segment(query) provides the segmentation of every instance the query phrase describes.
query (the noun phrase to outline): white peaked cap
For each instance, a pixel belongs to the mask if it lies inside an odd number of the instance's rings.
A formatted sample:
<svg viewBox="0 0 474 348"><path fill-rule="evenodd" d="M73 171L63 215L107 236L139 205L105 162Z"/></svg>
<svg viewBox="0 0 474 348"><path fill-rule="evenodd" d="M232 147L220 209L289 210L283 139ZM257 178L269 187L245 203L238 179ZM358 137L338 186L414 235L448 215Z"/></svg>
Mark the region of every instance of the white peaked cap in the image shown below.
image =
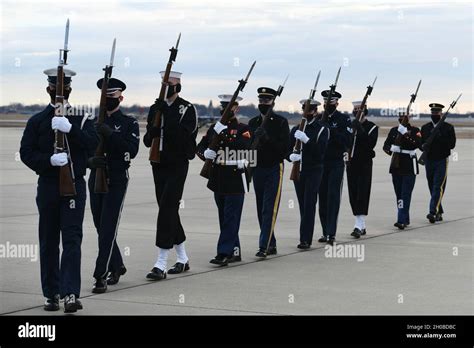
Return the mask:
<svg viewBox="0 0 474 348"><path fill-rule="evenodd" d="M169 78L180 79L182 74L181 72L174 71L170 71L170 73ZM163 78L165 74L165 71L160 71L161 78Z"/></svg>

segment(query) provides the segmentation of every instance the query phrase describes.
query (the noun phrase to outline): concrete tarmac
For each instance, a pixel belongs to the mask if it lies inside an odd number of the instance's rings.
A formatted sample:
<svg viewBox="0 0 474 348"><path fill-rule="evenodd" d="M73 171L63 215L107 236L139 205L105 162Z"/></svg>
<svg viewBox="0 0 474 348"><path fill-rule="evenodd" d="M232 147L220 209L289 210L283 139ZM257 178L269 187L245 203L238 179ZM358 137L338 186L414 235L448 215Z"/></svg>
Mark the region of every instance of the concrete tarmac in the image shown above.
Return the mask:
<svg viewBox="0 0 474 348"><path fill-rule="evenodd" d="M212 194L206 187L206 181L198 175L203 162L196 158L191 163L183 199L181 217L187 236L186 246L192 270L159 282L149 282L144 278L156 260L155 231L157 212L151 168L148 162L148 150L142 144L137 158L132 162L129 185L119 229L118 240L128 272L116 286L110 286L107 294L91 294L93 269L97 252L97 237L88 203L86 210L82 251L82 300L85 309L76 315L332 315L340 314L359 315L379 314L437 315L474 314L473 267L474 262L473 233L473 205L474 141L460 138L449 164L447 190L443 200L445 211L444 221L433 225L426 220L429 198L424 167L417 179L412 201L410 227L402 232L392 226L396 219L396 203L388 168L390 159L381 149L384 140L381 136L376 147L370 212L367 221L367 237L356 240L350 236L354 222L349 203L345 177L337 235L337 244L344 247L351 246L363 252L359 257L328 257L324 244L317 243L321 230L319 216L316 220L313 249L301 253L296 247L299 241L299 214L293 183L288 179L291 165L286 162L282 199L275 231L279 254L259 262L254 256L258 246L258 226L253 189L246 197L240 232L243 261L220 269L208 263L215 254L219 231L216 209ZM0 128L0 246L38 245L38 216L35 201L37 176L20 161L18 153L22 128ZM63 315L62 311L51 313L42 310L43 298L40 284L39 259L15 257L0 254L0 313L14 315ZM175 253L171 252L169 266L175 263Z"/></svg>

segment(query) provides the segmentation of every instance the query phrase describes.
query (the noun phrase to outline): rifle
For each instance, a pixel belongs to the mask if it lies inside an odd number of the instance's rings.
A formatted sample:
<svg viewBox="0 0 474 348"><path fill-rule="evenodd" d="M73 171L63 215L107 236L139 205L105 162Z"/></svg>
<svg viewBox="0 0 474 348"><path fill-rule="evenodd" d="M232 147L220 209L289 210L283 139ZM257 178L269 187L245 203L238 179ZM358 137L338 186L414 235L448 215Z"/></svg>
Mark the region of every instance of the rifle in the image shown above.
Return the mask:
<svg viewBox="0 0 474 348"><path fill-rule="evenodd" d="M426 161L426 158L433 142L441 126L445 121L450 110L455 106L462 95L461 93L457 98L457 99L452 102L449 107L446 111L433 129L430 135L424 143L422 147L423 152L418 161L419 164L424 165Z"/></svg>
<svg viewBox="0 0 474 348"><path fill-rule="evenodd" d="M263 117L262 123L260 127L264 127L267 124L274 107L274 103L272 103L272 104L267 111ZM255 137L251 145L250 150L253 151L257 150L259 146L261 139L260 137ZM276 97L281 96L282 93L286 83L289 77L289 75L288 74L282 85L279 86L276 92ZM248 174L251 181L252 175L252 167L248 167Z"/></svg>
<svg viewBox="0 0 474 348"><path fill-rule="evenodd" d="M340 75L341 67L338 70L335 81L335 83L330 86L330 91L325 104L325 109L321 117L321 122L326 123L328 119L329 115L329 106L331 102L332 96L333 96L337 86L338 80Z"/></svg>
<svg viewBox="0 0 474 348"><path fill-rule="evenodd" d="M409 121L409 117L411 109L411 107L416 98L422 81L421 78L417 86L415 93L411 95L409 103L407 107L407 110L403 117L401 124L406 127L408 125ZM392 153L391 166L393 168L399 168L400 154L398 153ZM395 145L401 146L400 145L403 137L399 132L395 140Z"/></svg>
<svg viewBox="0 0 474 348"><path fill-rule="evenodd" d="M116 43L116 39L114 39L112 47L111 55L110 60L110 64L105 66L104 71L104 76L101 89L101 95L100 100L99 113L97 123L99 125L104 123L106 118L107 112L106 105L107 91L109 80L112 74L113 64L114 60ZM97 193L107 193L108 191L107 176L106 169L98 167L96 170L94 192ZM103 136L100 136L100 141L98 146L95 152L95 156L100 157L104 157L105 153L105 140Z"/></svg>
<svg viewBox="0 0 474 348"><path fill-rule="evenodd" d="M377 77L376 76L372 84L367 87L367 90L365 95L360 106L360 108L355 118L359 123L362 119L364 115L365 109L367 102L368 96L370 96L372 92L374 86L377 79ZM352 149L349 155L349 160L352 158L354 153L357 136L357 130L355 130L353 140Z"/></svg>
<svg viewBox="0 0 474 348"><path fill-rule="evenodd" d="M243 90L254 67L257 61L254 61L249 70L247 75L244 79L238 80L239 84L232 97L230 101L227 105L221 117L220 122L225 125L226 125L231 117L231 111L234 104L239 94ZM208 179L210 175L210 171L212 164L212 160L206 159L204 164L200 173L201 176ZM218 150L220 136L214 136L208 148L214 151Z"/></svg>
<svg viewBox="0 0 474 348"><path fill-rule="evenodd" d="M165 71L162 82L160 93L158 98L161 102L165 100L168 87L169 83L169 78L172 66L175 61L177 56L178 48L181 36L181 33L180 33L177 40L176 45L170 49L170 55ZM156 163L160 163L160 155L162 144L161 138L161 134L156 137L152 139L152 142L149 155L149 161ZM157 110L154 117L153 123L153 127L157 127L161 129L161 120L162 112L159 110Z"/></svg>
<svg viewBox="0 0 474 348"><path fill-rule="evenodd" d="M68 162L66 165L59 167L59 191L61 197L72 196L76 195L74 180L74 174L72 170L71 158L69 148L66 149L65 142L65 134L55 129L54 154L66 152L68 156ZM65 117L64 94L64 65L67 65L68 42L69 30L69 18L66 24L64 45L63 49L59 49L59 61L57 71L56 91L55 102L55 116L60 117Z"/></svg>
<svg viewBox="0 0 474 348"><path fill-rule="evenodd" d="M311 101L314 99L315 94L320 77L321 71L319 71L314 85L313 89L310 90L309 98L305 101L304 107L303 116L300 123L299 128L300 131L304 131L307 121L307 117L310 112ZM298 162L294 162L290 176L290 180L298 181L300 176L301 162L297 161ZM295 145L293 151L294 154L301 154L302 145L300 140L296 140Z"/></svg>

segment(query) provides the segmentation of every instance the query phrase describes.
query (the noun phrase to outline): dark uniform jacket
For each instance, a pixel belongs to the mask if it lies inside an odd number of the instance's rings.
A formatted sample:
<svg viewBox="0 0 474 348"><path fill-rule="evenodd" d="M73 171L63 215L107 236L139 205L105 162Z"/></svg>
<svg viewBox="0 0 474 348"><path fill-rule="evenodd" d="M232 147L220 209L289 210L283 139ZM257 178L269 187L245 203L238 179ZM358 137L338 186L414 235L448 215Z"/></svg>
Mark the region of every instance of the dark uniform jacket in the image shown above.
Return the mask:
<svg viewBox="0 0 474 348"><path fill-rule="evenodd" d="M22 161L39 175L43 177L59 177L59 166L51 166L50 159L54 152L55 133L51 127L51 122L54 115L54 108L50 103L46 109L39 113L32 116L28 121L21 140L20 155ZM94 120L91 119L84 115L73 115L66 116L72 125L70 132L66 134L66 139L65 143L69 148L75 177L81 177L86 174L87 162L88 157L93 154L98 144L99 139L94 127Z"/></svg>
<svg viewBox="0 0 474 348"><path fill-rule="evenodd" d="M455 146L456 142L456 138L454 128L450 123L443 122L437 130L437 134L434 140L431 145L430 150L427 155L427 160L439 160L444 159L450 156L452 150ZM422 138L422 143L424 143L430 136L435 126L432 121L422 126L421 130Z"/></svg>
<svg viewBox="0 0 474 348"><path fill-rule="evenodd" d="M318 120L314 119L311 122L307 123L304 132L309 138L309 140L306 144L302 143L301 160L301 171L315 169L323 165L329 137L329 132L328 128L323 126ZM290 135L290 143L289 154L292 154L296 141L294 135L299 128L299 125L292 128Z"/></svg>
<svg viewBox="0 0 474 348"><path fill-rule="evenodd" d="M107 162L107 166L109 170L121 170L129 168L131 159L135 158L138 152L139 146L139 126L137 120L133 117L125 115L119 110L105 118L105 123L115 131L105 140L105 150Z"/></svg>
<svg viewBox="0 0 474 348"><path fill-rule="evenodd" d="M196 139L198 122L197 121L197 113L195 107L189 102L178 96L174 102L170 106L166 106L161 118L163 131L162 139L163 145L159 164L152 163L152 165L158 165L163 166L184 164L195 157L196 149ZM143 140L146 147L150 147L152 143L150 132L153 126L153 122L156 111L155 105L151 105L147 121L146 133Z"/></svg>
<svg viewBox="0 0 474 348"><path fill-rule="evenodd" d="M362 129L354 130L355 139L356 139L353 153L351 159L351 164L362 164L371 163L373 158L375 157L375 153L374 149L376 145L378 137L378 127L372 122L366 119L361 124Z"/></svg>
<svg viewBox="0 0 474 348"><path fill-rule="evenodd" d="M216 161L213 162L207 187L213 192L221 194L241 194L247 191L248 180L245 169L239 169L237 165L224 165L215 163L220 159L220 154L223 154L221 159L225 159L224 154L229 150L249 150L251 142L251 136L250 127L236 121L228 124L228 128L221 133L220 138ZM217 136L214 130L214 124L208 130L201 140L197 147L197 155L204 161L204 152L212 141L213 137ZM234 158L237 160L242 158Z"/></svg>
<svg viewBox="0 0 474 348"><path fill-rule="evenodd" d="M287 119L279 115L272 112L267 122L264 127L268 137L268 140L261 140L257 152L257 167L265 168L269 168L282 163L287 156L289 141L289 127ZM263 117L260 115L253 118L248 122L252 133L259 127L262 125Z"/></svg>
<svg viewBox="0 0 474 348"><path fill-rule="evenodd" d="M336 110L328 118L327 125L325 126L329 127L330 134L327 151L326 150L325 162L332 161L343 161L345 152L349 151L351 145L352 133L352 129L349 115L345 115Z"/></svg>
<svg viewBox="0 0 474 348"><path fill-rule="evenodd" d="M409 154L399 153L399 168L393 168L392 162L391 164L389 173L397 175L414 175L419 174L418 162L416 155L412 156ZM401 150L415 150L421 146L421 134L419 128L413 127L409 124L407 126L408 131L402 138L401 144L400 146ZM398 134L398 126L391 129L384 143L383 149L387 154L392 155L392 152L390 151L391 145L394 145Z"/></svg>

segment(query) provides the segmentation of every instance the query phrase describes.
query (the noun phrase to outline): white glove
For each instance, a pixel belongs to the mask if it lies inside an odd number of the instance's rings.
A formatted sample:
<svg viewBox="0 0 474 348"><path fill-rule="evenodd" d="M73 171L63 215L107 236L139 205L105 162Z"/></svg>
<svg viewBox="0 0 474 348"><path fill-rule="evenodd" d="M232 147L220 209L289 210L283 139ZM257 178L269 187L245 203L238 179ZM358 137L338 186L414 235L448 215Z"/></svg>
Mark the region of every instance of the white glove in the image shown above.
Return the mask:
<svg viewBox="0 0 474 348"><path fill-rule="evenodd" d="M306 144L309 140L309 138L303 131L297 130L294 135L295 138Z"/></svg>
<svg viewBox="0 0 474 348"><path fill-rule="evenodd" d="M399 153L401 152L400 146L395 145L391 145L390 151L396 153L394 152Z"/></svg>
<svg viewBox="0 0 474 348"><path fill-rule="evenodd" d="M67 154L63 152L64 153L61 153L53 154L50 159L50 162L52 166L63 166L67 164L68 163L68 159Z"/></svg>
<svg viewBox="0 0 474 348"><path fill-rule="evenodd" d="M72 126L68 119L65 117L60 117L56 116L54 117L53 117L51 122L51 126L53 130L58 130L64 133L69 133L71 129Z"/></svg>
<svg viewBox="0 0 474 348"><path fill-rule="evenodd" d="M207 159L213 160L217 157L217 153L209 148L204 151L204 157Z"/></svg>
<svg viewBox="0 0 474 348"><path fill-rule="evenodd" d="M289 158L291 162L297 162L301 161L301 154L297 154L294 153L290 154Z"/></svg>
<svg viewBox="0 0 474 348"><path fill-rule="evenodd" d="M402 134L403 136L408 131L407 127L404 126L400 124L398 128L398 132Z"/></svg>
<svg viewBox="0 0 474 348"><path fill-rule="evenodd" d="M223 125L219 120L214 126L214 131L218 134L219 134L226 129L227 129L227 126Z"/></svg>

